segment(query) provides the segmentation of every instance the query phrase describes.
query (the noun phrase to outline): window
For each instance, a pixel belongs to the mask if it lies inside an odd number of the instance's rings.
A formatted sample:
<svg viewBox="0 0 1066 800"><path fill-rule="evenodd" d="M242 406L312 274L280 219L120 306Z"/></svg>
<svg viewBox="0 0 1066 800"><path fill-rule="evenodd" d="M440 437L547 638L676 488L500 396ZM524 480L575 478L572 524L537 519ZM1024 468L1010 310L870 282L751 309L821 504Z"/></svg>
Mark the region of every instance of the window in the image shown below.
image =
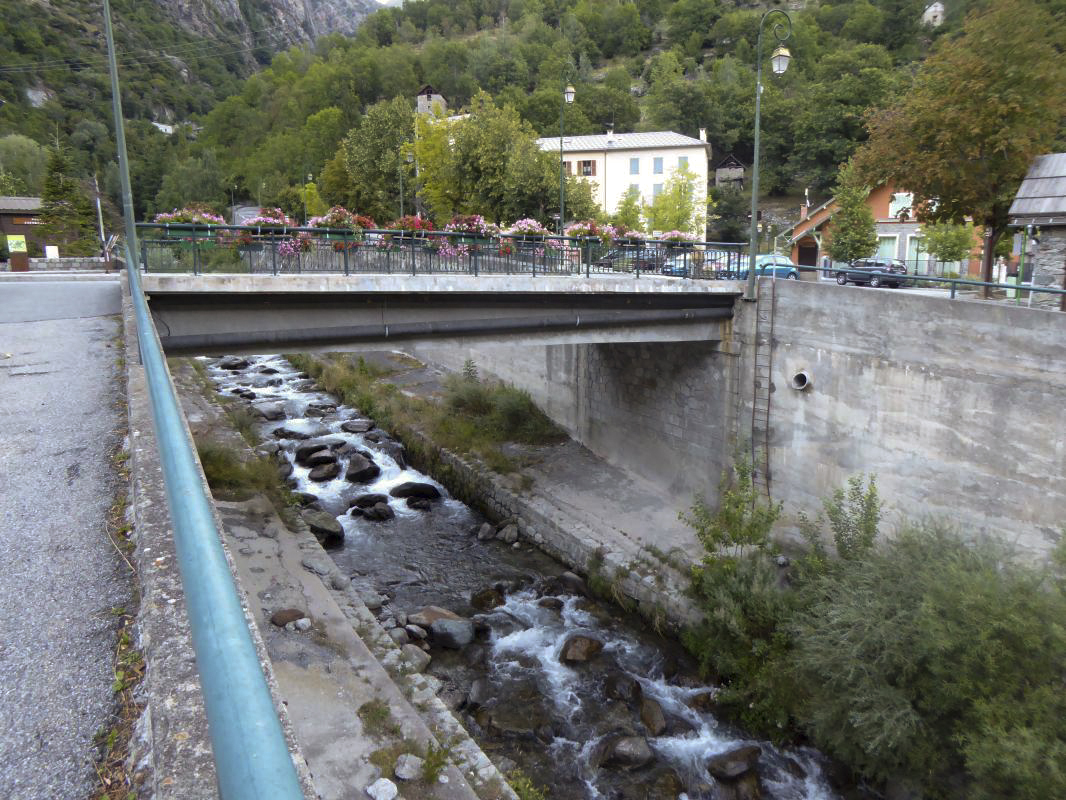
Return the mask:
<svg viewBox="0 0 1066 800"><path fill-rule="evenodd" d="M630 192L636 193L639 197L640 191L640 185L636 183L632 183L629 187Z"/></svg>
<svg viewBox="0 0 1066 800"><path fill-rule="evenodd" d="M578 175L588 177L596 175L596 162L593 160L583 160L578 162Z"/></svg>
<svg viewBox="0 0 1066 800"><path fill-rule="evenodd" d="M898 235L880 235L878 238L878 248L875 256L882 258L893 258L897 257L897 251Z"/></svg>
<svg viewBox="0 0 1066 800"><path fill-rule="evenodd" d="M564 161L565 172L568 176L573 174L572 171L572 165L570 161Z"/></svg>
<svg viewBox="0 0 1066 800"><path fill-rule="evenodd" d="M653 160L653 174L663 174L663 157L655 157Z"/></svg>
<svg viewBox="0 0 1066 800"><path fill-rule="evenodd" d="M630 164L629 175L639 175L639 158L630 158Z"/></svg>
<svg viewBox="0 0 1066 800"><path fill-rule="evenodd" d="M658 183L653 185L653 200L661 194L663 190L663 183Z"/></svg>
<svg viewBox="0 0 1066 800"><path fill-rule="evenodd" d="M680 156L678 159L678 169L688 169L688 156Z"/></svg>

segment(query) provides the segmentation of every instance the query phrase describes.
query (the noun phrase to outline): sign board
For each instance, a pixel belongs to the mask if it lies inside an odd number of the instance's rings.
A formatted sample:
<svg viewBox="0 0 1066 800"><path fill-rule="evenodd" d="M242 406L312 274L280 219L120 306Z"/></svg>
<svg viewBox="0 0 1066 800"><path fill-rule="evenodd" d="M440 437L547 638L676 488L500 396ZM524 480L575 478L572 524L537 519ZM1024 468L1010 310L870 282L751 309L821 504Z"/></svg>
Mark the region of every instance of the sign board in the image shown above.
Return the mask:
<svg viewBox="0 0 1066 800"><path fill-rule="evenodd" d="M45 259L59 259L59 250L58 246L52 245L45 245Z"/></svg>
<svg viewBox="0 0 1066 800"><path fill-rule="evenodd" d="M25 236L23 235L8 234L6 238L7 240L7 246L9 253L23 253L27 252L27 245Z"/></svg>

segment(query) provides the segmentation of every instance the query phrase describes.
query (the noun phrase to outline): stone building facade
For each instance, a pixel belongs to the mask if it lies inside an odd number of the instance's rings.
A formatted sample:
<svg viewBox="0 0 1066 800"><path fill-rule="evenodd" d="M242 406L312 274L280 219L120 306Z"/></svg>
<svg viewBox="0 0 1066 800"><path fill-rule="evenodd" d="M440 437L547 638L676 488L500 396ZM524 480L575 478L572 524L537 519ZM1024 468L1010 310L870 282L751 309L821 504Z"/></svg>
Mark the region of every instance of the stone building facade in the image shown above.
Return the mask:
<svg viewBox="0 0 1066 800"><path fill-rule="evenodd" d="M1066 290L1066 153L1054 153L1039 156L1032 164L1014 199L1010 211L1010 225L1025 229L1027 235L1027 257L1032 270L1032 282L1034 286L1062 289ZM1050 293L1033 293L1032 305L1066 312L1066 295Z"/></svg>

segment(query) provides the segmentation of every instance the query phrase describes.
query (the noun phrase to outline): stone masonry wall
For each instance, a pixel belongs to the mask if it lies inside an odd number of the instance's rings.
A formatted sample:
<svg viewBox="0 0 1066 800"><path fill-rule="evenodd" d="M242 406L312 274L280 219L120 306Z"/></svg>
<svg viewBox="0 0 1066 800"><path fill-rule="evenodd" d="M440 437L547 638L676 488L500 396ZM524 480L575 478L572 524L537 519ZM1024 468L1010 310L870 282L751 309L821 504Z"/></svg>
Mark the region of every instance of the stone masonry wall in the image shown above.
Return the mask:
<svg viewBox="0 0 1066 800"><path fill-rule="evenodd" d="M1041 234L1040 243L1032 255L1033 275L1033 285L1057 288L1066 288L1066 226L1044 228ZM1060 309L1063 296L1049 293L1034 293L1031 305L1043 308Z"/></svg>

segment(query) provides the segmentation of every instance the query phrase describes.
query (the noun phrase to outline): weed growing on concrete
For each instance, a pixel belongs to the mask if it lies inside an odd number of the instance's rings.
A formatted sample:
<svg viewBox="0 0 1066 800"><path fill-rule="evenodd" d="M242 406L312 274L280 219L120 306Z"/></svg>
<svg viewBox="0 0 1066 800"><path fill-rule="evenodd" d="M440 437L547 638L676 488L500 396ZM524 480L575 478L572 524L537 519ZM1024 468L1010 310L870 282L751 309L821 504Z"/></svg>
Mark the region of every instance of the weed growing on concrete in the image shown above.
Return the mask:
<svg viewBox="0 0 1066 800"><path fill-rule="evenodd" d="M436 784L440 776L450 759L450 749L446 746L438 746L432 743L427 747L423 761L422 778L431 785Z"/></svg>
<svg viewBox="0 0 1066 800"><path fill-rule="evenodd" d="M397 722L393 719L390 707L383 700L371 700L364 704L358 709L357 714L362 722L365 730L372 735L380 736L385 735L397 736L401 731Z"/></svg>
<svg viewBox="0 0 1066 800"><path fill-rule="evenodd" d="M295 499L280 477L275 461L268 457L255 457L243 461L237 451L210 438L196 437L196 445L199 458L212 493L222 499L245 500L256 494L265 494L279 510L296 505Z"/></svg>
<svg viewBox="0 0 1066 800"><path fill-rule="evenodd" d="M527 776L523 773L521 769L516 768L507 774L507 780L511 787L518 796L520 800L549 800L545 790L540 788Z"/></svg>

